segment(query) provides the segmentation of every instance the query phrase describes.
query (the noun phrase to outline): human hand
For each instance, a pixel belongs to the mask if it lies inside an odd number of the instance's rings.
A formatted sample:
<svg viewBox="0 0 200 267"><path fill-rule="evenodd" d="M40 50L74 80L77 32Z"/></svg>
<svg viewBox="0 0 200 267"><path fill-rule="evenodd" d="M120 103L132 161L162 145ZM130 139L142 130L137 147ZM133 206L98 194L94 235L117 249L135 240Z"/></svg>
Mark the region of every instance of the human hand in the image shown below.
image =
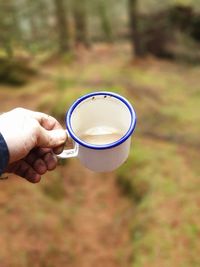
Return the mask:
<svg viewBox="0 0 200 267"><path fill-rule="evenodd" d="M17 108L0 116L0 130L7 144L9 152L9 164L6 170L7 172L11 172L25 178L31 182L36 182L40 181L41 177L47 170L51 170L55 168L57 163L57 160L54 153L58 154L62 152L64 144L66 140L66 134L56 119L43 113L35 112L21 108Z"/></svg>

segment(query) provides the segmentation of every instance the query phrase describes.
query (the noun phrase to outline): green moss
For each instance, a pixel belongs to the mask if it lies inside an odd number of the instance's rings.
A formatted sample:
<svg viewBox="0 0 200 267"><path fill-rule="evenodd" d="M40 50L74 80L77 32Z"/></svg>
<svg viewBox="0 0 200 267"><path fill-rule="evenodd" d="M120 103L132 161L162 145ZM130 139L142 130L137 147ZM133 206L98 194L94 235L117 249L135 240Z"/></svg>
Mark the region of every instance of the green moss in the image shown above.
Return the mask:
<svg viewBox="0 0 200 267"><path fill-rule="evenodd" d="M63 179L61 175L58 174L60 173L54 173L54 174L50 181L44 185L43 184L42 190L45 195L50 198L54 200L58 201L62 200L65 196L65 191L63 181Z"/></svg>
<svg viewBox="0 0 200 267"><path fill-rule="evenodd" d="M18 86L23 85L27 82L30 77L36 74L36 70L35 70L26 63L25 62L21 63L22 62L12 59L8 59L3 57L1 58L0 59L0 83L3 84L8 84L14 86Z"/></svg>
<svg viewBox="0 0 200 267"><path fill-rule="evenodd" d="M139 144L138 145L136 140L135 139L135 144L131 150L127 161L117 172L117 181L121 188L123 192L135 201L137 202L142 200L142 199L147 193L149 189L149 184L146 176L141 175L140 170L141 169L145 168L145 166L148 162L148 154L144 153L141 149L141 148Z"/></svg>
<svg viewBox="0 0 200 267"><path fill-rule="evenodd" d="M55 96L56 102L54 99L54 102L50 110L50 113L55 117L62 121L64 121L65 116L67 111L74 101L78 99L80 96L88 93L92 91L91 90L79 88L77 87L73 87L71 88L66 89L62 92L60 92Z"/></svg>

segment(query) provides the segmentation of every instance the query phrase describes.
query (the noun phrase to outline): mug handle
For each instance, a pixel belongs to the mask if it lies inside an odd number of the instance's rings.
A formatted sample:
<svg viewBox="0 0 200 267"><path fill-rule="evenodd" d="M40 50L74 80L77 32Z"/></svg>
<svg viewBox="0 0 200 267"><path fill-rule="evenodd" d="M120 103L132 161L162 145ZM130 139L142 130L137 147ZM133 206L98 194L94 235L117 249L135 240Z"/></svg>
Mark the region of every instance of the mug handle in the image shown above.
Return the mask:
<svg viewBox="0 0 200 267"><path fill-rule="evenodd" d="M67 139L68 140L72 140L73 144L74 144L74 148L73 149L69 149L63 150L64 151L60 154L55 156L59 157L57 158L65 159L75 157L78 155L78 145L70 136L67 130L66 129Z"/></svg>

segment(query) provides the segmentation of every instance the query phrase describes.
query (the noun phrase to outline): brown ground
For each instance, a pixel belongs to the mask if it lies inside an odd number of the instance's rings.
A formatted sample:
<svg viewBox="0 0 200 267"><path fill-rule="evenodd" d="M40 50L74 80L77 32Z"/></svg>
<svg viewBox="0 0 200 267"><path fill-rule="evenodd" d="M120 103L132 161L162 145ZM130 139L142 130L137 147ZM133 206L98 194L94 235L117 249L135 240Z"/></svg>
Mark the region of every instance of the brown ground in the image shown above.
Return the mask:
<svg viewBox="0 0 200 267"><path fill-rule="evenodd" d="M128 221L130 210L130 204L126 198L122 196L116 183L114 174L98 175L89 171L84 168L75 159L70 161L66 166L59 166L56 173L48 174L44 178L40 185L26 185L27 182L11 176L7 181L2 182L2 186L1 205L6 213L3 213L4 219L1 224L4 234L0 235L0 243L3 249L0 255L0 267L32 266L39 267L55 267L59 266L82 267L102 266L109 267L130 266L130 261L131 249L129 241L129 226ZM10 89L9 87L1 86L0 91L0 112L4 112L18 106L31 109L36 110L42 95L44 96L48 91L46 86L46 82L39 81L38 86L36 81L34 86L39 88L40 94L25 89ZM58 201L58 209L56 212L56 202L49 212L43 211L42 204L48 211L48 204L43 204L43 198L37 193L48 185L48 181L44 179L50 179L58 174L62 179L62 184L64 187L64 198L61 205ZM66 201L67 205L66 210L72 208L70 221L69 225L61 225L61 231L57 225L60 219L55 217L60 216ZM37 217L40 212L44 212L45 220L41 223ZM14 193L13 205L13 210L9 211L8 203L12 197ZM29 212L24 206L26 202L30 207ZM13 230L13 226L9 226L10 222L14 223L16 228ZM68 241L68 245L63 244ZM31 203L35 203L33 207Z"/></svg>
<svg viewBox="0 0 200 267"><path fill-rule="evenodd" d="M77 159L68 160L64 166L60 166L54 171L45 175L40 184L32 185L19 178L11 177L6 181L0 183L0 267L89 267L93 266L118 267L136 266L141 267L158 267L170 266L199 267L199 239L200 235L199 222L199 173L199 114L199 67L191 68L152 59L148 59L129 66L131 53L124 49L99 47L97 52L94 48L85 58L82 52L79 59L68 66L52 62L44 66L39 76L22 88L10 88L0 85L0 113L18 106L52 113L63 123L63 109L89 88L89 90L118 89L121 94L127 93L136 108L138 116L138 124L133 146L135 157L130 153L128 168L124 164L123 176L130 181L131 174L137 179L131 181L134 190L133 197L142 196L147 187L148 192L141 202L137 203L137 207L122 195L115 180L117 173L103 175L93 173L83 168ZM59 74L65 78L64 90L58 81Z"/></svg>
<svg viewBox="0 0 200 267"><path fill-rule="evenodd" d="M128 216L127 215L129 204L121 195L115 181L114 175L98 175L91 172L80 166L79 167L79 173L74 176L72 175L77 165L73 160L72 163L65 174L64 172L66 184L69 191L69 201L73 202L73 197L70 198L73 194L74 189L81 195L80 206L77 211L74 222L74 230L72 234L74 241L74 245L75 253L78 257L74 266L80 266L85 267L94 266L98 267L102 266L109 267L123 266L125 267L130 265L130 253ZM70 178L73 185L70 186ZM61 171L65 172L65 168Z"/></svg>

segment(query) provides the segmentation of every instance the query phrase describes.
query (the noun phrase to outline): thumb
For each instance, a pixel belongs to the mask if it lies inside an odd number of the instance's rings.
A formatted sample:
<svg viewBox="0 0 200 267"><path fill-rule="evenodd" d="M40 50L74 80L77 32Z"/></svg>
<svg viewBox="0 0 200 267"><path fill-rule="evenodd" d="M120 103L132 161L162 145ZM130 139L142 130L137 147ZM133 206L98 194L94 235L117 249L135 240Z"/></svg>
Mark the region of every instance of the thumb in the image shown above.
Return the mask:
<svg viewBox="0 0 200 267"><path fill-rule="evenodd" d="M62 145L66 142L67 136L65 131L61 129L57 129L49 131L41 127L40 130L41 128L37 141L37 146L44 147L53 148Z"/></svg>

